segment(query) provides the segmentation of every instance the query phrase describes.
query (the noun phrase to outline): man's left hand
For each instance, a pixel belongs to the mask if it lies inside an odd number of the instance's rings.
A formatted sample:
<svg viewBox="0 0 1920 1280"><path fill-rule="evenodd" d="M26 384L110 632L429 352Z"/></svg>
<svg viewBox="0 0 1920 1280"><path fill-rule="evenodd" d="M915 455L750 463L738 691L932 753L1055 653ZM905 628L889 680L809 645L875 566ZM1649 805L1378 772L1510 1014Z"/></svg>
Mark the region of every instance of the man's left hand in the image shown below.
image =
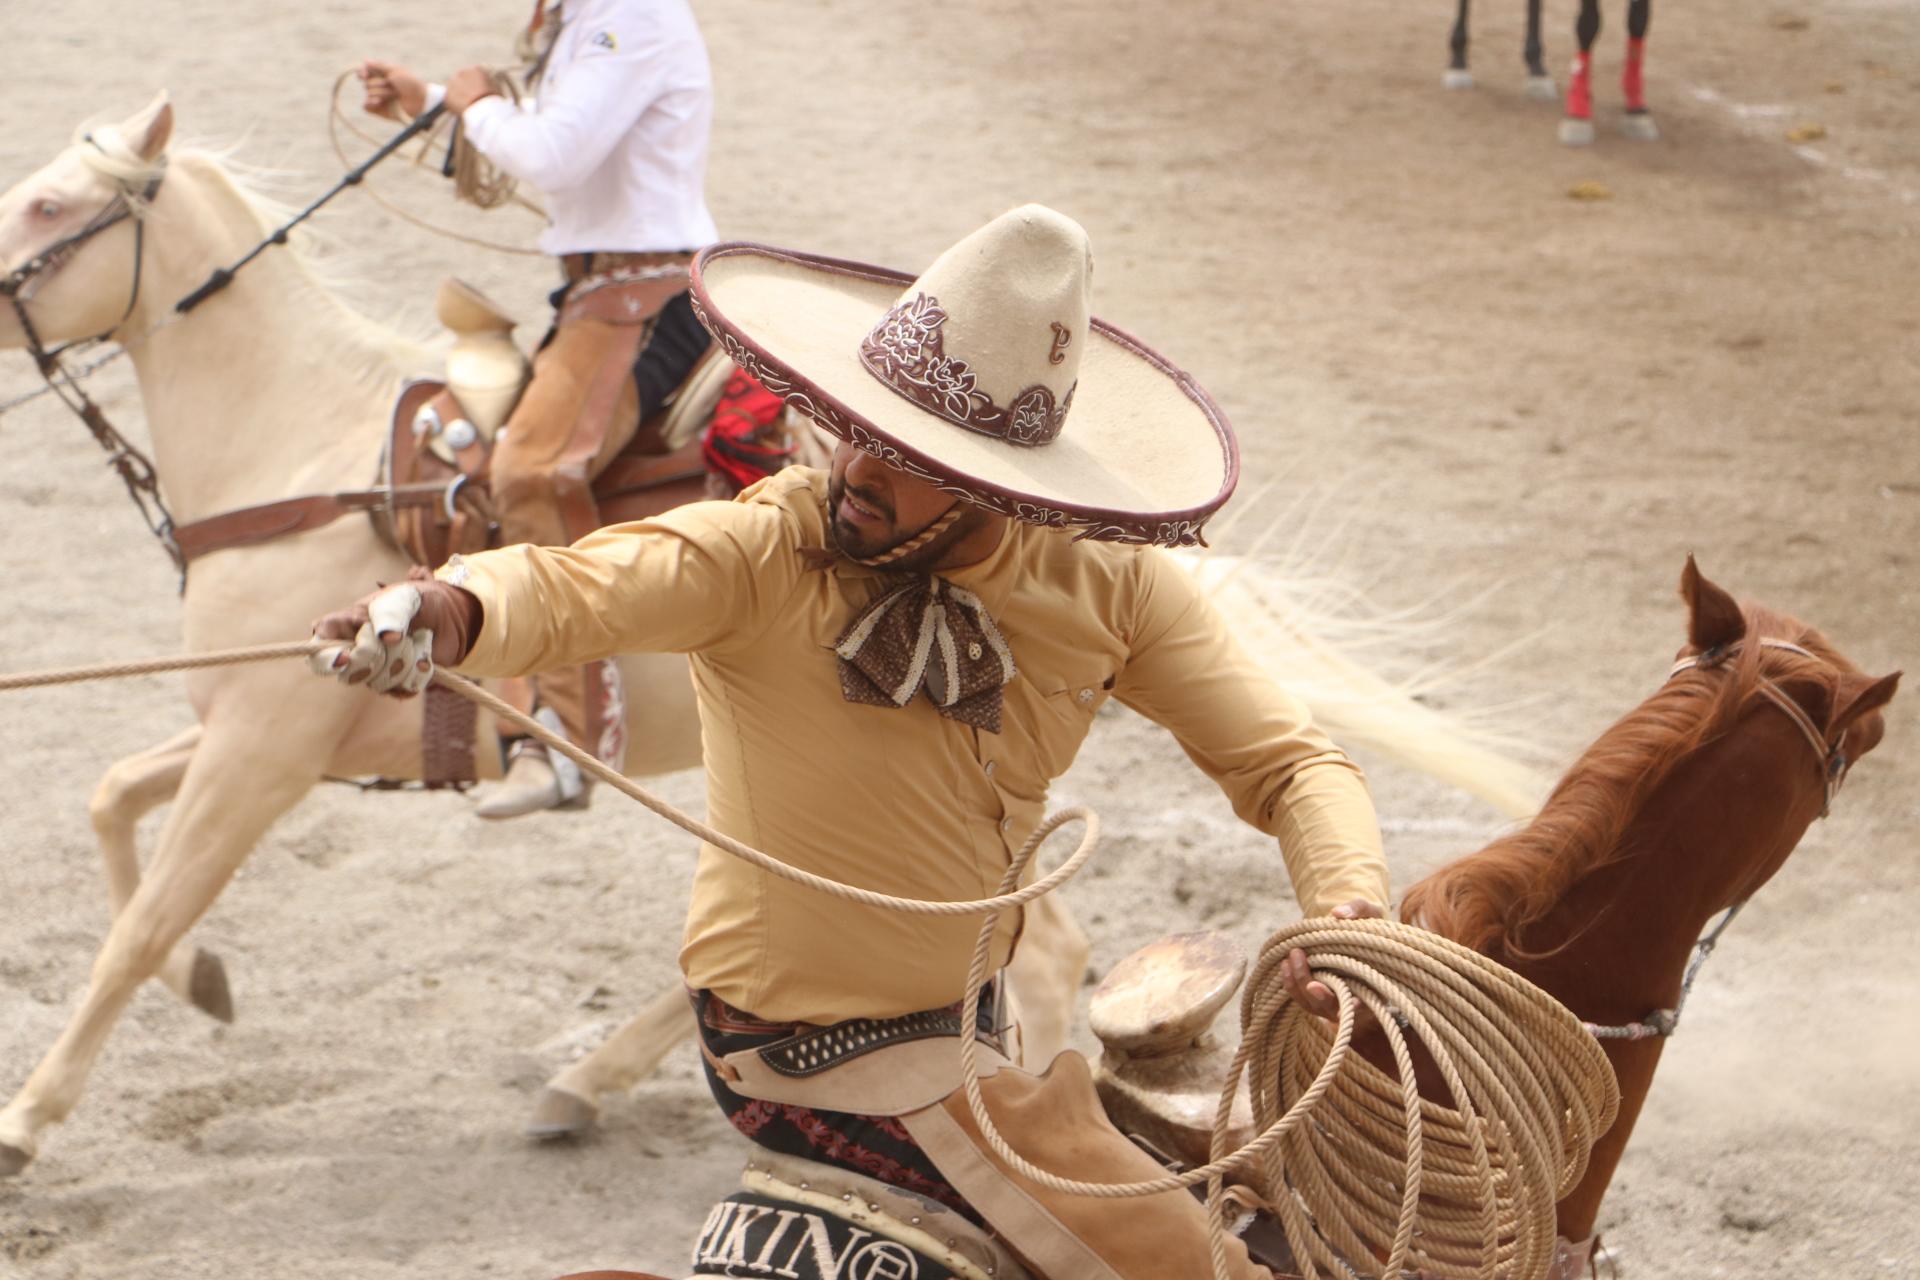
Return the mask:
<svg viewBox="0 0 1920 1280"><path fill-rule="evenodd" d="M1295 948L1280 965L1283 984L1290 997L1312 1013L1330 1021L1337 1020L1339 1013L1339 999L1326 984L1314 979L1305 950ZM1384 912L1380 905L1365 900L1357 899L1332 909L1331 917L1339 919L1383 918ZM1362 1007L1358 1012L1364 1016L1367 1011Z"/></svg>
<svg viewBox="0 0 1920 1280"><path fill-rule="evenodd" d="M486 68L476 65L464 68L453 75L447 83L444 102L447 110L457 116L481 98L498 95Z"/></svg>

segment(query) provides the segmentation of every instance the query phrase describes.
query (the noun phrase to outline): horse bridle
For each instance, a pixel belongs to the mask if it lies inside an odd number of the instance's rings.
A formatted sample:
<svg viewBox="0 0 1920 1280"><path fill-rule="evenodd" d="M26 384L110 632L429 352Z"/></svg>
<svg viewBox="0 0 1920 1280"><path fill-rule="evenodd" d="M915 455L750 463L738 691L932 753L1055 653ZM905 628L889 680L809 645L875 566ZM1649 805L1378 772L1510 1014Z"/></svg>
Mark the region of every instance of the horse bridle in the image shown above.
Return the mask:
<svg viewBox="0 0 1920 1280"><path fill-rule="evenodd" d="M1827 817L1851 764L1843 749L1843 739L1828 743L1825 735L1802 706L1793 699L1771 678L1761 674L1758 678L1758 691L1784 713L1799 730L1818 758L1823 788L1823 802L1819 817ZM1669 680L1687 670L1715 670L1738 653L1744 642L1736 641L1675 662L1669 673ZM1800 645L1788 641L1763 637L1754 642L1759 648L1788 652L1817 661L1820 657Z"/></svg>
<svg viewBox="0 0 1920 1280"><path fill-rule="evenodd" d="M148 527L161 544L181 576L181 590L185 587L186 559L174 535L175 523L161 496L156 469L150 459L117 430L83 388L79 377L61 365L61 357L73 349L106 341L134 312L141 290L145 225L141 212L158 195L165 172L153 177L137 198L125 187L78 232L52 244L0 280L0 289L21 324L28 349L46 386L40 394L52 392L79 418L107 454ZM131 217L135 226L134 260L128 302L120 318L104 333L46 348L25 307L40 287L90 239ZM201 285L174 303L165 319L132 342L142 341L159 328L182 317L232 282L237 272L271 246L287 244L294 229L342 191L361 182L369 170L441 117L445 104L437 104L421 114L333 186L230 265L216 268ZM105 150L88 132L83 140L105 154ZM120 355L134 343L122 342ZM106 362L102 360L89 367L83 374Z"/></svg>
<svg viewBox="0 0 1920 1280"><path fill-rule="evenodd" d="M1673 1009L1657 1009L1638 1022L1618 1025L1585 1024L1589 1033L1600 1039L1637 1040L1672 1036L1677 1030L1684 1005L1699 971L1715 948L1720 937L1749 899L1742 898L1726 909L1716 924L1696 943L1695 953L1684 975L1680 995ZM1843 749L1842 739L1829 743L1810 715L1773 680L1761 674L1756 685L1760 694L1780 709L1799 730L1818 758L1823 788L1823 802L1819 817L1827 817L1851 764ZM1669 680L1688 670L1714 671L1738 653L1745 641L1735 641L1677 661L1669 672ZM1788 652L1819 661L1819 656L1793 642L1763 637L1754 642L1760 648Z"/></svg>
<svg viewBox="0 0 1920 1280"><path fill-rule="evenodd" d="M184 572L184 562L172 534L174 522L160 493L157 473L151 459L121 434L86 392L79 378L61 364L62 357L76 348L105 342L133 314L139 299L143 275L145 221L140 212L158 195L165 173L155 175L137 197L125 187L80 230L48 246L0 280L0 296L4 296L21 326L27 349L48 389L80 419L108 457L149 529L162 544L177 568ZM41 287L92 238L130 219L134 222L134 254L127 302L120 317L104 332L48 348L42 341L26 307ZM105 153L91 133L84 135L84 141Z"/></svg>

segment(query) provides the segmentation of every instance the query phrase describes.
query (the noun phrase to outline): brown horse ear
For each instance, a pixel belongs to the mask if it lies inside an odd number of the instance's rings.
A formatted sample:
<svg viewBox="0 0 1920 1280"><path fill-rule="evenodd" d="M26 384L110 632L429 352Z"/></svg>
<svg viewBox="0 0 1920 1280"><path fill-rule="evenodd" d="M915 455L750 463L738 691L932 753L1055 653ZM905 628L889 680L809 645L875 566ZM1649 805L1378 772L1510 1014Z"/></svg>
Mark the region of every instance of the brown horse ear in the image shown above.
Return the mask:
<svg viewBox="0 0 1920 1280"><path fill-rule="evenodd" d="M1689 554L1681 577L1680 592L1690 611L1689 642L1701 652L1715 650L1740 640L1747 634L1744 613L1731 595L1709 580L1699 571L1693 556Z"/></svg>
<svg viewBox="0 0 1920 1280"><path fill-rule="evenodd" d="M1843 732L1863 716L1884 707L1893 697L1902 673L1897 671L1884 677L1876 678L1862 674L1848 674L1841 676L1834 693L1834 711L1827 728L1828 735L1833 736Z"/></svg>
<svg viewBox="0 0 1920 1280"><path fill-rule="evenodd" d="M165 150L170 140L174 118L168 94L163 89L147 106L124 121L120 127L121 136L143 161L154 161Z"/></svg>

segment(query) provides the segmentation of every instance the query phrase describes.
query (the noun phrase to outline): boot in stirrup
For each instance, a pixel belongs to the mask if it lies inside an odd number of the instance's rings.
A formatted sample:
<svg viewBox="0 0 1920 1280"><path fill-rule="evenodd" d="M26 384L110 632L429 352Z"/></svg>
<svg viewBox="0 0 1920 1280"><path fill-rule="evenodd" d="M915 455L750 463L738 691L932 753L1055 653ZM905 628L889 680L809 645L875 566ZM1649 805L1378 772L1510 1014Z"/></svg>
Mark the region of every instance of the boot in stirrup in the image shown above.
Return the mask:
<svg viewBox="0 0 1920 1280"><path fill-rule="evenodd" d="M550 751L543 745L530 739L521 739L512 749L506 774L501 781L488 787L476 805L476 815L491 819L509 818L548 809L584 809L590 801L585 779L574 761ZM549 708L539 708L534 718L556 733L562 732L558 716Z"/></svg>

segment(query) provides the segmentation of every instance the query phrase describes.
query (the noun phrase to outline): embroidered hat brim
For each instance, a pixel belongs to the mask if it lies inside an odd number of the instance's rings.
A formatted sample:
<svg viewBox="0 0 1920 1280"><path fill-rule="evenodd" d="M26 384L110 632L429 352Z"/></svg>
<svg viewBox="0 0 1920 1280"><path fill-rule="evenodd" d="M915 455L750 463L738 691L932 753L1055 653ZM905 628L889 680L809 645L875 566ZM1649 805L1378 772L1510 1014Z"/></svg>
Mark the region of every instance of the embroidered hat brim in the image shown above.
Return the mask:
<svg viewBox="0 0 1920 1280"><path fill-rule="evenodd" d="M1084 346L1066 428L1045 447L1026 448L961 428L896 393L862 364L861 344L916 278L898 271L743 242L724 242L700 251L692 267L693 307L731 359L835 435L903 471L998 514L1107 541L1194 545L1207 519L1231 496L1239 474L1238 450L1231 427L1211 397L1183 371L1127 334L1094 318Z"/></svg>

